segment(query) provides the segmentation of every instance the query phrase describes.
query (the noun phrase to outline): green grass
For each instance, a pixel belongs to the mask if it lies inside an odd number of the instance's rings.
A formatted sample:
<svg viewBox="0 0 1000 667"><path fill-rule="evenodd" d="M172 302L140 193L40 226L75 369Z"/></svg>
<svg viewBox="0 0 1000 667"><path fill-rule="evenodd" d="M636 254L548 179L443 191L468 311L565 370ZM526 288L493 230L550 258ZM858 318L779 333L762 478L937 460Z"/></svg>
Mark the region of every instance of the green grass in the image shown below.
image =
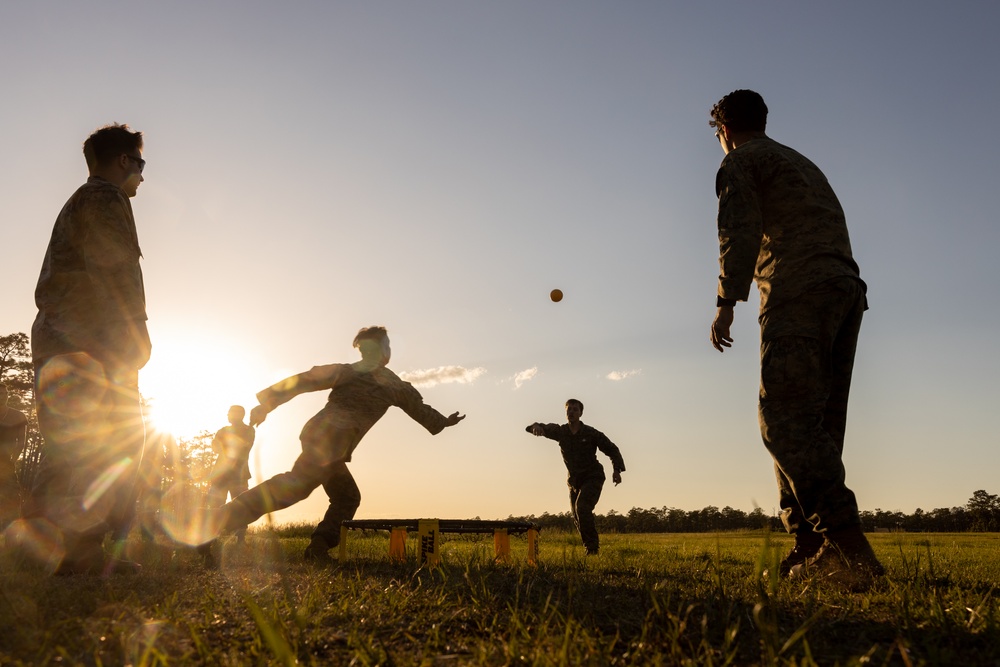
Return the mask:
<svg viewBox="0 0 1000 667"><path fill-rule="evenodd" d="M879 534L870 537L888 572L885 583L864 595L760 577L761 569L772 568L791 543L786 536L755 534L602 535L602 556L586 559L575 535L544 532L539 566L525 563L526 539L511 537L512 563L494 563L492 536L443 537L441 567L389 562L387 533L351 533L347 560L330 568L312 568L300 560L307 532L293 527L276 533L252 532L244 549L227 540L220 571L203 571L196 553L130 541L129 554L145 565L142 576L49 577L5 554L0 557L0 664L171 665L726 665L772 664L789 665L1000 665L999 536L994 534Z"/></svg>

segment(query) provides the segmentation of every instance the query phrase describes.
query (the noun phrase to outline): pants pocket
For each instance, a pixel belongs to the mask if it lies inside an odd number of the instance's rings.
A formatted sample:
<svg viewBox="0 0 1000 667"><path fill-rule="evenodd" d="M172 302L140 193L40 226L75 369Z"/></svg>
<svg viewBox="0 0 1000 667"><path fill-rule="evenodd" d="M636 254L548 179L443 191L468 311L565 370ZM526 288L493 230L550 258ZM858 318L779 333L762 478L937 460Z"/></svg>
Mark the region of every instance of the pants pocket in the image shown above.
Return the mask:
<svg viewBox="0 0 1000 667"><path fill-rule="evenodd" d="M822 361L821 344L818 339L800 336L783 336L764 342L763 347L761 365L761 382L760 395L761 399L784 400L812 397L824 386L827 369Z"/></svg>

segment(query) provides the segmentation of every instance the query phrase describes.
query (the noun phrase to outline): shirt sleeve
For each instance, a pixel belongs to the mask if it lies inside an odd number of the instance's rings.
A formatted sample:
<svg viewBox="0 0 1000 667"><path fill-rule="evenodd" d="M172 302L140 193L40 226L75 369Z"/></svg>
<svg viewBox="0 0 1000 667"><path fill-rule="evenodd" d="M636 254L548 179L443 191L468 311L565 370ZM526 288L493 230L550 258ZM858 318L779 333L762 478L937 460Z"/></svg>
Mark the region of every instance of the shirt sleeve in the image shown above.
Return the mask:
<svg viewBox="0 0 1000 667"><path fill-rule="evenodd" d="M411 384L397 378L396 399L396 405L415 421L419 423L429 432L433 435L440 433L447 425L447 418L434 408L425 404L421 395Z"/></svg>
<svg viewBox="0 0 1000 667"><path fill-rule="evenodd" d="M543 430L543 436L549 439L556 440L556 441L560 440L561 432L561 425L553 423L541 424L543 423L537 423ZM535 424L531 424L525 428L526 432L531 433L532 429Z"/></svg>
<svg viewBox="0 0 1000 667"><path fill-rule="evenodd" d="M353 368L348 364L329 364L331 365L316 366L306 372L287 378L256 394L258 402L269 411L290 400L299 394L332 388L353 375Z"/></svg>
<svg viewBox="0 0 1000 667"><path fill-rule="evenodd" d="M130 205L121 193L101 190L102 197L86 201L80 213L86 231L82 249L86 265L99 282L99 288L104 292L102 300L113 310L108 316L131 320L146 320L144 292L141 280L137 280L136 269L141 255Z"/></svg>
<svg viewBox="0 0 1000 667"><path fill-rule="evenodd" d="M221 455L225 453L224 438L225 427L216 433L212 441L211 446L213 451L218 454Z"/></svg>
<svg viewBox="0 0 1000 667"><path fill-rule="evenodd" d="M612 462L614 472L624 472L626 469L620 450L606 435L599 431L596 431L598 449L610 458Z"/></svg>
<svg viewBox="0 0 1000 667"><path fill-rule="evenodd" d="M716 190L719 200L719 207L717 220L720 250L719 258L720 268L718 295L723 298L744 301L748 299L762 240L763 224L756 186L744 167L730 155L723 162L716 176Z"/></svg>
<svg viewBox="0 0 1000 667"><path fill-rule="evenodd" d="M42 305L55 316L59 330L83 349L103 362L126 367L141 368L149 358L149 339L146 324L145 295L139 262L141 255L130 205L126 197L117 187L87 187L60 217L52 242L55 247L51 259L48 295L52 301Z"/></svg>

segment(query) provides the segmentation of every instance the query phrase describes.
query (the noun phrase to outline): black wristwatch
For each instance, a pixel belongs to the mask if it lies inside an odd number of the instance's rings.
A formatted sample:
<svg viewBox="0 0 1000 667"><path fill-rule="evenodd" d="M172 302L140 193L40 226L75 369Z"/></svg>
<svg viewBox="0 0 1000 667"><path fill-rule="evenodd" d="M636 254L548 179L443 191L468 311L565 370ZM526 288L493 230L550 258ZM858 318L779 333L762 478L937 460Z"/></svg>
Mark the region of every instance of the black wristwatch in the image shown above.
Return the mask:
<svg viewBox="0 0 1000 667"><path fill-rule="evenodd" d="M717 298L716 307L724 307L722 306L730 307L735 307L737 300L733 299L727 299L718 295Z"/></svg>

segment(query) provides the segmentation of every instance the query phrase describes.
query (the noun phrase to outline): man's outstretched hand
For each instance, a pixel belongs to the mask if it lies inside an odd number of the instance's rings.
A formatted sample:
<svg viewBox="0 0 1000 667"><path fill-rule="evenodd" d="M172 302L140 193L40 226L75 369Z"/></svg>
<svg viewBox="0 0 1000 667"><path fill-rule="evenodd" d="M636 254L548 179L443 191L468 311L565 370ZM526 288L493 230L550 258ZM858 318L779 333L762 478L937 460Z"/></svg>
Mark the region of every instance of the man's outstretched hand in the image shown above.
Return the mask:
<svg viewBox="0 0 1000 667"><path fill-rule="evenodd" d="M263 405L256 405L251 411L250 416L249 425L255 427L264 422L269 411Z"/></svg>
<svg viewBox="0 0 1000 667"><path fill-rule="evenodd" d="M459 412L454 412L446 418L446 427L455 425L464 419L466 415L460 415Z"/></svg>

